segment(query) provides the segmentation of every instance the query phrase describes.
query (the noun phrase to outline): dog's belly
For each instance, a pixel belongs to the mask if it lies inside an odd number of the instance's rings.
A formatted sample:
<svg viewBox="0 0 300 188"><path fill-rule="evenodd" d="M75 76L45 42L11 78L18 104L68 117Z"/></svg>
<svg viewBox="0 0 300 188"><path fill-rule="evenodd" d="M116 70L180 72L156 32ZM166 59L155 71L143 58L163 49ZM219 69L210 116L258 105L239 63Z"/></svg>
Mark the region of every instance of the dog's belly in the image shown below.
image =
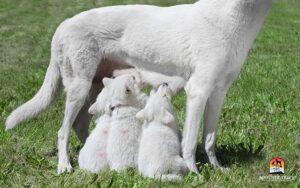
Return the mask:
<svg viewBox="0 0 300 188"><path fill-rule="evenodd" d="M93 83L103 84L102 83L102 79L105 77L112 77L113 73L114 70L119 69L126 69L131 68L133 67L123 62L116 61L108 59L103 59L99 64L95 75L93 79Z"/></svg>

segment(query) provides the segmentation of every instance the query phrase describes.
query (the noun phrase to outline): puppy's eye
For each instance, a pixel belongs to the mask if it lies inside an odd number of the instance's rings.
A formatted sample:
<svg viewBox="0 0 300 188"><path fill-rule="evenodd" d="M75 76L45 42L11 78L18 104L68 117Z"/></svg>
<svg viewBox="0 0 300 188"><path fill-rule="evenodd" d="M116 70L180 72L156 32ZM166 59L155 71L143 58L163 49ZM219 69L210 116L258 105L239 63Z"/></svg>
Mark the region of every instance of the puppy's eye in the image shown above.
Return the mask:
<svg viewBox="0 0 300 188"><path fill-rule="evenodd" d="M129 88L126 88L126 92L125 90L126 94L129 94L131 92Z"/></svg>
<svg viewBox="0 0 300 188"><path fill-rule="evenodd" d="M136 80L135 76L133 76L133 80Z"/></svg>

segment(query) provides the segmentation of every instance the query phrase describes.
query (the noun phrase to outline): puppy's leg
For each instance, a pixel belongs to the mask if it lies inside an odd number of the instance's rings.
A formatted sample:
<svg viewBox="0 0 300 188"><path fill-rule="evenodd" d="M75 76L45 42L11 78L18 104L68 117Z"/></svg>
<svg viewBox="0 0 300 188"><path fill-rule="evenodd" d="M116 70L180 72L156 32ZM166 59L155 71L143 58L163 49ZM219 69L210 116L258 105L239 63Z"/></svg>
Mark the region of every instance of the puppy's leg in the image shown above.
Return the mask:
<svg viewBox="0 0 300 188"><path fill-rule="evenodd" d="M87 98L91 85L91 81L84 79L75 78L68 89L65 110L65 116L63 122L63 124L58 133L58 155L59 159L58 166L58 174L59 174L65 171L71 172L72 168L70 162L69 163L68 148L69 142L70 130L75 119L80 110L84 104L84 103Z"/></svg>
<svg viewBox="0 0 300 188"><path fill-rule="evenodd" d="M201 149L207 156L209 161L212 165L217 167L221 167L216 157L215 152L215 145L217 133L218 126L218 122L223 103L228 89L227 87L226 89L222 90L217 89L213 91L209 97L205 108L204 117L204 122L203 133Z"/></svg>
<svg viewBox="0 0 300 188"><path fill-rule="evenodd" d="M90 105L94 103L98 95L102 88L102 84L101 86L98 84L93 84L90 90L88 100L85 101L85 104L84 104L76 118L76 119L73 125L74 131L75 131L77 136L82 143L85 143L85 141L88 136L89 135L88 130L92 116L92 115L88 113L88 108L89 110Z"/></svg>
<svg viewBox="0 0 300 188"><path fill-rule="evenodd" d="M205 79L198 76L203 76L200 74L196 74L191 77L186 85L185 89L187 96L187 106L186 119L184 129L183 139L182 143L183 157L189 169L195 173L199 173L196 166L195 155L196 150L198 141L198 137L200 128L201 120L207 100L211 90L211 86L207 80L207 76Z"/></svg>

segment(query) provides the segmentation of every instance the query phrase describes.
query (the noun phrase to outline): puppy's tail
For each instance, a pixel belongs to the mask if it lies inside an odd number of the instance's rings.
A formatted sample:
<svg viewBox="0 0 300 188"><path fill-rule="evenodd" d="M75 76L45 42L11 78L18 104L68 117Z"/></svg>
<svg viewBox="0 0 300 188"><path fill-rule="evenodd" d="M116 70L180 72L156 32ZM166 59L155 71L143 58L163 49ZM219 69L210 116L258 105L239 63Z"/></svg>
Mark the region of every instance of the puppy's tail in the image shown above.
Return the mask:
<svg viewBox="0 0 300 188"><path fill-rule="evenodd" d="M182 179L183 178L179 175L175 174L165 174L161 176L161 180L164 182L169 181L176 182L177 181L181 181Z"/></svg>
<svg viewBox="0 0 300 188"><path fill-rule="evenodd" d="M16 125L31 118L36 116L47 108L51 103L57 95L59 93L59 89L61 85L61 78L59 68L56 62L51 58L50 64L47 70L45 78L43 84L40 89L31 100L28 101L19 107L11 113L8 117L6 121L6 130L14 128Z"/></svg>

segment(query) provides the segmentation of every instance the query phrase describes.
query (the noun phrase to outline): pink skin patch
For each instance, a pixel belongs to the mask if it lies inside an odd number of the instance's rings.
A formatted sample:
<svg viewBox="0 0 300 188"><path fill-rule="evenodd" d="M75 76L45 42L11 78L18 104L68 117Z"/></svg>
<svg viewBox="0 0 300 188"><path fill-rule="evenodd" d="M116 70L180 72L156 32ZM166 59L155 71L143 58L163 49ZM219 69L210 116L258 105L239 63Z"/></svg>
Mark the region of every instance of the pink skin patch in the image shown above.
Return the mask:
<svg viewBox="0 0 300 188"><path fill-rule="evenodd" d="M122 134L126 134L127 132L127 130L125 129L123 129L121 130Z"/></svg>
<svg viewBox="0 0 300 188"><path fill-rule="evenodd" d="M104 135L107 135L108 134L108 130L107 129L103 129L102 131Z"/></svg>
<svg viewBox="0 0 300 188"><path fill-rule="evenodd" d="M101 156L101 159L104 155L104 153L103 152L99 152L98 154L100 158Z"/></svg>

